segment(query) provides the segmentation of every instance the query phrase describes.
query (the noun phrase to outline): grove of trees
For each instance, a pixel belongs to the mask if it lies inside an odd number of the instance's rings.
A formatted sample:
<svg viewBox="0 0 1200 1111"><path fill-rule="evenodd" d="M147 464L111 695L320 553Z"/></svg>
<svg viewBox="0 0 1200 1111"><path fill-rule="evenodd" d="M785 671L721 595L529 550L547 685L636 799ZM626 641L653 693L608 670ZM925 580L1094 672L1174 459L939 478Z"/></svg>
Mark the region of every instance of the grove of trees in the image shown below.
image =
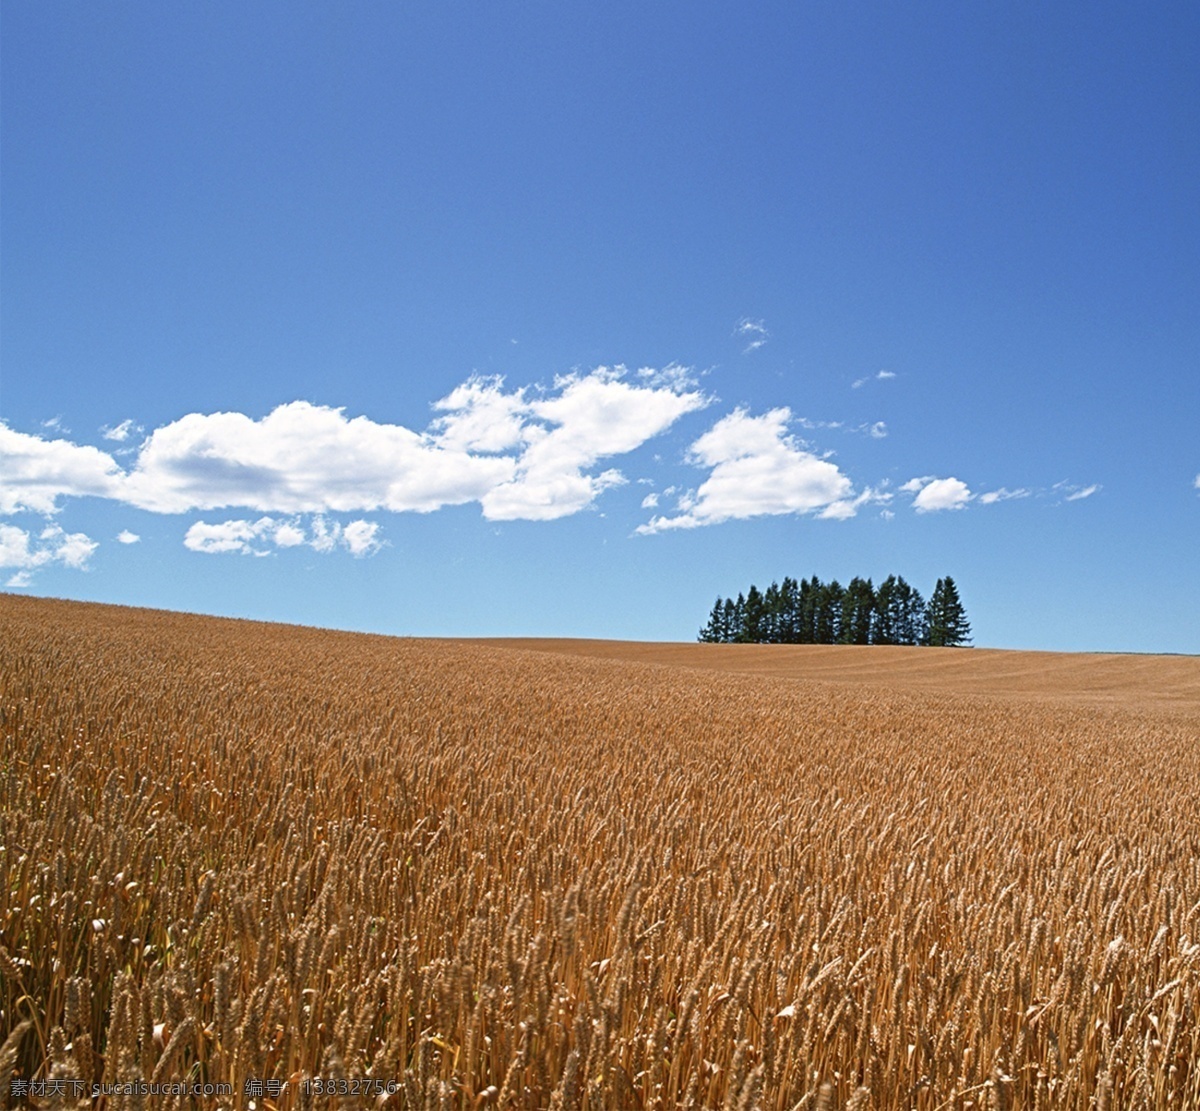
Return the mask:
<svg viewBox="0 0 1200 1111"><path fill-rule="evenodd" d="M875 588L870 579L854 578L844 588L836 579L824 584L815 576L799 581L785 577L781 585L774 582L764 591L753 585L735 598L718 598L698 638L701 642L726 643L852 644L963 646L970 643L970 623L952 577L939 578L928 601L902 578L891 574Z"/></svg>

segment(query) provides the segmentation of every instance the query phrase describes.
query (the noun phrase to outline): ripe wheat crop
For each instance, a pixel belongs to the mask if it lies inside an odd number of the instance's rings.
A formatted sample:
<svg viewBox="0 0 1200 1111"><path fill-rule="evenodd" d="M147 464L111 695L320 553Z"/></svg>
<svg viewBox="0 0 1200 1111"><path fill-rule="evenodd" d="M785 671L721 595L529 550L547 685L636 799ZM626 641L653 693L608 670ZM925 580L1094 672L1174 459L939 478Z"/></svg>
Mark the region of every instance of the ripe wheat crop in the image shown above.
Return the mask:
<svg viewBox="0 0 1200 1111"><path fill-rule="evenodd" d="M384 638L0 596L0 1102L13 1102L9 1078L77 1078L113 1089L93 1105L107 1108L205 1105L197 1096L120 1094L133 1080L231 1085L225 1106L823 1109L1200 1108L1200 707L1144 708L833 684L469 644ZM303 1083L313 1078L382 1084L342 1097ZM267 1079L283 1087L253 1096L246 1084Z"/></svg>

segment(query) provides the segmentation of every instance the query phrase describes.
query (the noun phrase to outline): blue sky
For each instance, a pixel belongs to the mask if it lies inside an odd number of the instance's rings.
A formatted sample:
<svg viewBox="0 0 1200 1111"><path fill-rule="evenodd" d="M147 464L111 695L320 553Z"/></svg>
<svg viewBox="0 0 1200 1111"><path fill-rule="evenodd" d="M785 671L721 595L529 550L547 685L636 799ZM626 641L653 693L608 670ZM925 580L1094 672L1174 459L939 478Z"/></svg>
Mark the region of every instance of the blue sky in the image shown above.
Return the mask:
<svg viewBox="0 0 1200 1111"><path fill-rule="evenodd" d="M1192 57L1200 13L1192 4L554 4L16 3L1 8L0 588L33 593L405 634L693 639L715 597L784 577L903 576L927 593L941 574L955 576L981 646L1200 652L1200 77Z"/></svg>

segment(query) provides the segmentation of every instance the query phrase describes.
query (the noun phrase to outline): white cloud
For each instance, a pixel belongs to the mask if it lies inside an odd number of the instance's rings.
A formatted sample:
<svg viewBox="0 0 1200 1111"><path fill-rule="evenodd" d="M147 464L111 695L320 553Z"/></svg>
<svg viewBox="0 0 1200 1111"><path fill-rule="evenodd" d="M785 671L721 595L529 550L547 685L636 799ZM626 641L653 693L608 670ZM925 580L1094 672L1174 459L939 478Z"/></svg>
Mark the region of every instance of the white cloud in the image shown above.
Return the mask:
<svg viewBox="0 0 1200 1111"><path fill-rule="evenodd" d="M879 439L887 438L888 430L885 422L881 421L877 421L869 426L868 433L872 438Z"/></svg>
<svg viewBox="0 0 1200 1111"><path fill-rule="evenodd" d="M747 354L764 346L768 339L770 334L762 319L756 320L744 317L735 324L735 335L748 341L742 353Z"/></svg>
<svg viewBox="0 0 1200 1111"><path fill-rule="evenodd" d="M122 531L116 536L116 540L120 543L127 545L138 543L140 540L140 536L127 529Z"/></svg>
<svg viewBox="0 0 1200 1111"><path fill-rule="evenodd" d="M33 571L54 562L79 570L85 569L89 559L99 545L83 533L67 533L56 525L47 526L34 538L30 532L12 525L0 523L0 568L12 568L17 571L8 582L8 586L27 586L31 580Z"/></svg>
<svg viewBox="0 0 1200 1111"><path fill-rule="evenodd" d="M641 508L654 508L658 506L659 500L659 493L652 492L645 496L641 503Z"/></svg>
<svg viewBox="0 0 1200 1111"><path fill-rule="evenodd" d="M852 388L859 389L868 382L874 380L886 380L896 378L896 373L888 370L880 370L877 374L860 378L852 382Z"/></svg>
<svg viewBox="0 0 1200 1111"><path fill-rule="evenodd" d="M1070 502L1085 499L1098 492L1102 487L1098 484L1093 484L1083 487L1064 481L1056 482L1050 489L1049 494L1060 496L1063 502ZM1045 494L1045 490L1039 493Z"/></svg>
<svg viewBox="0 0 1200 1111"><path fill-rule="evenodd" d="M1029 489L1021 488L1012 491L1003 487L997 490L986 492L980 495L978 499L981 504L988 505L1001 501L1028 497L1032 493Z"/></svg>
<svg viewBox="0 0 1200 1111"><path fill-rule="evenodd" d="M190 526L184 538L184 546L190 550L210 554L235 552L245 554L267 554L265 550L258 548L255 542L265 537L275 524L272 518L265 517L256 522L241 520L231 520L215 524L199 521Z"/></svg>
<svg viewBox="0 0 1200 1111"><path fill-rule="evenodd" d="M480 498L485 518L492 520L549 520L569 515L588 507L603 490L626 482L620 471L609 469L596 475L584 473L602 459L629 453L668 428L683 415L709 404L704 394L687 389L683 378L664 386L632 385L624 380L624 368L601 368L585 376L572 375L556 380L557 395L529 401L522 436L525 444L509 480L496 485Z"/></svg>
<svg viewBox="0 0 1200 1111"><path fill-rule="evenodd" d="M350 523L343 528L342 541L351 554L357 558L371 554L379 549L383 545L377 538L379 527L378 523L358 520Z"/></svg>
<svg viewBox="0 0 1200 1111"><path fill-rule="evenodd" d="M951 477L942 479L926 476L912 479L899 488L905 492L914 493L913 507L919 513L963 509L973 497L967 485L957 478Z"/></svg>
<svg viewBox="0 0 1200 1111"><path fill-rule="evenodd" d="M126 442L131 435L142 431L142 427L138 425L131 419L127 419L114 426L102 426L100 430L103 436L107 440L118 442Z"/></svg>
<svg viewBox="0 0 1200 1111"><path fill-rule="evenodd" d="M451 450L493 452L501 452L521 445L524 418L528 411L524 389L503 393L503 377L497 376L489 378L474 376L433 405L434 409L448 413L433 422L431 430L439 446Z"/></svg>
<svg viewBox="0 0 1200 1111"><path fill-rule="evenodd" d="M625 368L603 368L559 378L550 390L505 390L501 379L473 377L435 404L436 417L423 432L299 400L281 405L259 420L238 412L191 413L152 431L140 445L128 472L101 449L17 432L0 423L0 513L57 511L59 498L79 496L102 496L147 510L167 514L235 508L266 514L346 513L379 510L428 512L477 500L488 520L549 520L573 514L591 505L602 491L626 481L618 469L593 470L601 460L631 452L685 415L710 403L681 368L673 365L661 370L640 369L636 384L626 380ZM108 432L132 428L127 421Z"/></svg>
<svg viewBox="0 0 1200 1111"><path fill-rule="evenodd" d="M275 527L272 536L274 544L280 548L289 548L303 545L306 540L305 531L298 525L291 522L282 522Z"/></svg>
<svg viewBox="0 0 1200 1111"><path fill-rule="evenodd" d="M254 521L238 519L215 523L195 522L188 528L183 545L192 551L208 554L232 553L257 556L269 555L272 547L286 549L305 545L320 553L328 553L342 547L356 557L372 554L384 545L377 539L379 524L358 519L344 526L317 514L311 520L307 531L301 521L295 519L283 521L267 516Z"/></svg>
<svg viewBox="0 0 1200 1111"><path fill-rule="evenodd" d="M853 515L852 482L833 464L800 447L787 431L791 413L787 408L777 408L755 418L741 408L723 418L690 446L689 462L712 469L708 478L694 494L681 496L676 517L657 516L636 530L642 534L720 523L726 520L822 510L830 517Z"/></svg>
<svg viewBox="0 0 1200 1111"><path fill-rule="evenodd" d="M1200 490L1200 473L1198 473L1193 484L1195 489Z"/></svg>
<svg viewBox="0 0 1200 1111"><path fill-rule="evenodd" d="M62 496L114 496L118 493L121 476L120 468L112 457L95 447L79 445L60 439L49 440L15 431L0 422L0 515L24 511L51 514L58 510L57 499Z"/></svg>
<svg viewBox="0 0 1200 1111"><path fill-rule="evenodd" d="M190 414L153 432L141 446L135 467L123 484L122 498L144 509L170 513L238 506L262 511L290 513L379 509L427 511L476 499L514 472L512 460L448 449L402 426L377 423L366 417L347 418L342 410L299 401L280 406L258 421L240 413Z"/></svg>

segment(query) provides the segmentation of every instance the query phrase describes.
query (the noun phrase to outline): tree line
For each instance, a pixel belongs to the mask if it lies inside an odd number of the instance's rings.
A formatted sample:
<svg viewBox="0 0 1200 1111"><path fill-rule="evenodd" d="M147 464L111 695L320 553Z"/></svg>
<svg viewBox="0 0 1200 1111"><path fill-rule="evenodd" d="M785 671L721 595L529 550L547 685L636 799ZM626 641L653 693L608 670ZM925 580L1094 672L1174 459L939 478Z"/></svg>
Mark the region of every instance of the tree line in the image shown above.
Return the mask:
<svg viewBox="0 0 1200 1111"><path fill-rule="evenodd" d="M870 579L854 578L844 588L836 579L824 584L815 574L811 580L784 578L782 585L774 582L764 591L753 585L735 598L717 598L706 625L699 632L698 641L713 643L759 643L964 646L970 643L970 624L953 578L939 578L928 601L902 578L891 574L876 587Z"/></svg>

